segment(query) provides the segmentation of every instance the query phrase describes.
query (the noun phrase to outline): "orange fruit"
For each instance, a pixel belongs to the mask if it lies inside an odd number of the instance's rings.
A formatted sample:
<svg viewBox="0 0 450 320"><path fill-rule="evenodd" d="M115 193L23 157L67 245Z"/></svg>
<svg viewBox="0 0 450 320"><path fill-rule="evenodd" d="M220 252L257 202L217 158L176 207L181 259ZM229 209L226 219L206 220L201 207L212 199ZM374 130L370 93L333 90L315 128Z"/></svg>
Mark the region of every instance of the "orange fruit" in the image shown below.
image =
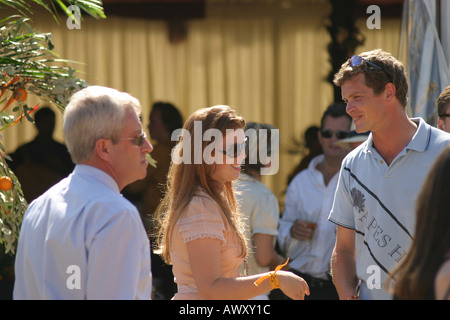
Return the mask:
<svg viewBox="0 0 450 320"><path fill-rule="evenodd" d="M12 188L13 184L11 178L6 176L2 176L1 178L0 176L0 189L6 191L10 190Z"/></svg>
<svg viewBox="0 0 450 320"><path fill-rule="evenodd" d="M26 91L23 87L20 87L16 89L14 93L15 96L18 101L22 101L26 100L27 96L27 92Z"/></svg>

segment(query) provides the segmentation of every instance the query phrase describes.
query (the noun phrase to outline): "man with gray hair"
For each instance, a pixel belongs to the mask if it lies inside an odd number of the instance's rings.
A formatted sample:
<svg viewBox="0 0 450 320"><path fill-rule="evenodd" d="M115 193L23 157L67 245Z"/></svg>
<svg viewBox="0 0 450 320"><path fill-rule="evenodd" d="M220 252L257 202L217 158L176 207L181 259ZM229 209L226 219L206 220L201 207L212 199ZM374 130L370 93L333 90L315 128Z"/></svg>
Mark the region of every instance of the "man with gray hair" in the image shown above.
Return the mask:
<svg viewBox="0 0 450 320"><path fill-rule="evenodd" d="M147 166L146 155L154 149L146 138L139 118L141 107L139 101L128 94L107 87L91 86L74 94L64 112L63 127L67 147L76 166L72 173L30 204L22 223L15 265L15 276L14 299L150 299L152 283L150 264L150 248L149 241L136 208L119 193L129 183L145 177Z"/></svg>

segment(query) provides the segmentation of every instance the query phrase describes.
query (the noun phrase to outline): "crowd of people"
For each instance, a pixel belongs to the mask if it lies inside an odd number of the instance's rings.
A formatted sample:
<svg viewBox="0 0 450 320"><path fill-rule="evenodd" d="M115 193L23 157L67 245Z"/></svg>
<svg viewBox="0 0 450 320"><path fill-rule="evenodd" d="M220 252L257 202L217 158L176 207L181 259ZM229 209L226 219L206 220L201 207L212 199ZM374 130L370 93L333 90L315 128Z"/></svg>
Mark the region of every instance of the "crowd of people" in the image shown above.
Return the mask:
<svg viewBox="0 0 450 320"><path fill-rule="evenodd" d="M282 213L276 195L262 182L263 172L275 161L278 150L275 126L245 120L230 106L220 105L197 110L183 122L180 112L171 103L154 103L149 120L150 137L156 142L153 147L142 128L140 101L130 95L111 88L91 86L74 94L64 112L63 129L68 151L75 166L73 172L32 201L23 220L16 257L14 299L268 299L323 300L450 299L450 217L448 213L450 185L450 86L443 91L437 102L438 123L436 129L420 118L409 118L406 112L408 84L402 63L383 50L373 50L352 57L342 65L334 80L335 86L340 86L344 103L334 103L326 109L314 134L318 143L307 159L290 175ZM156 159L157 167L148 166L148 152Z"/></svg>

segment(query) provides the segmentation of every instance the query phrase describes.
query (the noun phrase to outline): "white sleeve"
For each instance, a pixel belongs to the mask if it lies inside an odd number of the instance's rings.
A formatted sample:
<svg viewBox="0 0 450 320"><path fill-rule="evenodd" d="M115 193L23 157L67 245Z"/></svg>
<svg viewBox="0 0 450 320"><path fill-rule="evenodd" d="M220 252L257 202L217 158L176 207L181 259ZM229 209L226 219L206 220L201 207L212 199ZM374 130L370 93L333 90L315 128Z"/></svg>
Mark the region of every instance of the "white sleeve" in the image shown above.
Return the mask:
<svg viewBox="0 0 450 320"><path fill-rule="evenodd" d="M299 198L300 191L295 179L288 187L286 192L285 203L285 208L279 223L279 227L278 242L281 250L284 254L286 251L286 246L290 244L292 240L292 238L290 234L290 230L294 222L294 221L298 219L299 203L300 199Z"/></svg>
<svg viewBox="0 0 450 320"><path fill-rule="evenodd" d="M344 227L350 229L355 229L355 224L353 212L353 203L350 188L349 186L350 182L350 173L346 168L343 163L339 174L339 178L332 208L328 218L328 220L336 224Z"/></svg>
<svg viewBox="0 0 450 320"><path fill-rule="evenodd" d="M91 241L87 251L88 258L86 299L118 299L122 300L133 299L151 299L151 283L150 248L149 241L137 212L126 210L121 210L110 216Z"/></svg>

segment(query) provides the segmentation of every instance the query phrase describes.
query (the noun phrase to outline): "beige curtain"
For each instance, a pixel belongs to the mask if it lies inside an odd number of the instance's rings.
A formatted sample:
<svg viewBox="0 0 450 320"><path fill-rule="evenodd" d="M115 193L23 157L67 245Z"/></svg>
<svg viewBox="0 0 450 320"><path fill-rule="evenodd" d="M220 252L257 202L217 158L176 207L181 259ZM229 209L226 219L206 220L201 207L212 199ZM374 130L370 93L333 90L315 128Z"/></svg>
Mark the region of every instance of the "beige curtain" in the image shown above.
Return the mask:
<svg viewBox="0 0 450 320"><path fill-rule="evenodd" d="M98 21L87 17L82 21L80 30L66 28L64 17L58 25L48 14L34 16L32 25L39 31L52 33L56 52L66 59L82 62L70 66L83 72L78 74L90 84L110 86L130 93L139 99L143 107L144 126L148 125L148 117L152 102L159 100L170 101L179 107L185 118L196 109L219 104L231 105L247 120L270 123L280 129L281 143L280 167L278 173L264 180L277 195L281 195L285 187L287 175L300 159L299 155L289 155L285 150L292 145L292 138L300 139L308 126L319 123L322 112L332 101L332 88L325 80L330 68L326 47L330 40L325 27L326 19L330 9L327 0L309 1L307 8L301 6L285 9L279 7L275 10L268 7L245 13L239 8L228 8L226 13L215 8L209 8L206 19L187 21L187 37L183 42L170 43L167 25L165 21L137 19L109 16L106 20ZM369 32L366 46L397 50L399 22L395 21L378 30ZM9 151L13 151L18 145L32 139L34 134L34 126L26 121L7 132L2 141ZM55 137L63 142L60 113Z"/></svg>

